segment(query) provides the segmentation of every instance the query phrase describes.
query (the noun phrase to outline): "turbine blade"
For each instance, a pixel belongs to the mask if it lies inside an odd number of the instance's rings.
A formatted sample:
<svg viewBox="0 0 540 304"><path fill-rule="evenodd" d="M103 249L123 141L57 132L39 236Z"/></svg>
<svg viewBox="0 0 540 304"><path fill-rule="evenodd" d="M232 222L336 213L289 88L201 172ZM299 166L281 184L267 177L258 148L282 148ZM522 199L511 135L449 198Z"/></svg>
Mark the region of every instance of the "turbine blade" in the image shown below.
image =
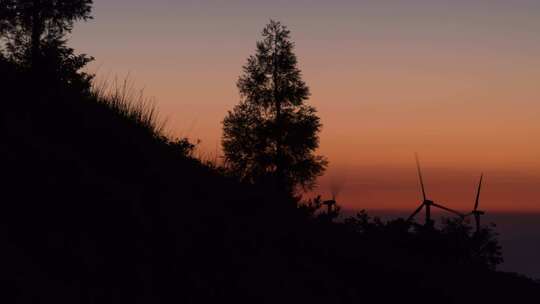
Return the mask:
<svg viewBox="0 0 540 304"><path fill-rule="evenodd" d="M476 198L474 208L473 210L476 211L478 209L479 203L480 194L482 185L483 177L483 172L480 177L480 180L478 186Z"/></svg>
<svg viewBox="0 0 540 304"><path fill-rule="evenodd" d="M424 206L423 202L413 213L414 214L411 214L407 220L407 221L411 221L422 209Z"/></svg>
<svg viewBox="0 0 540 304"><path fill-rule="evenodd" d="M452 209L446 207L435 203L432 204L432 205L440 209L442 209L451 213L453 213L461 217L465 217L466 216L462 213Z"/></svg>
<svg viewBox="0 0 540 304"><path fill-rule="evenodd" d="M426 194L423 179L420 165L419 158L417 153L415 153L415 156L417 168L419 179L420 181L423 198L424 202L426 199Z"/></svg>

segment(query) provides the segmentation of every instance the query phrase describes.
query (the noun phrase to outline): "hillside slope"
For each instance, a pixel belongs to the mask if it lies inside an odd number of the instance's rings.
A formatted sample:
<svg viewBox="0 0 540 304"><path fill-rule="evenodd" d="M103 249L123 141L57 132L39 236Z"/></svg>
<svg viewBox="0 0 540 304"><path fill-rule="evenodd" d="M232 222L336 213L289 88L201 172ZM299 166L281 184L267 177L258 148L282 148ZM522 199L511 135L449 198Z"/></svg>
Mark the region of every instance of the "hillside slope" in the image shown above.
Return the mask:
<svg viewBox="0 0 540 304"><path fill-rule="evenodd" d="M9 303L212 303L233 301L243 303L345 303L366 301L431 303L520 302L540 296L540 287L527 278L481 269L472 269L434 257L430 260L402 246L393 235L383 235L375 241L362 237L345 226L310 217L300 209L289 209L262 187L244 185L188 156L160 135L115 111L92 96L81 96L58 87L38 87L8 65L2 65L0 130L2 135L0 150L0 169L2 180L0 220L1 267L0 277Z"/></svg>

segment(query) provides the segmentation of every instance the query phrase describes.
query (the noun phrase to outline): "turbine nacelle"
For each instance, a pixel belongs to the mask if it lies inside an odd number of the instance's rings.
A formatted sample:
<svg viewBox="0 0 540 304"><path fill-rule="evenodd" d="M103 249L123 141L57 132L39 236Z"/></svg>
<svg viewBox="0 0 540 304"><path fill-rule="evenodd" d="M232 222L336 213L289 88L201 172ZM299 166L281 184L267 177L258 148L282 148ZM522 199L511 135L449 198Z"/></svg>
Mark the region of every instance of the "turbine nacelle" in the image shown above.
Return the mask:
<svg viewBox="0 0 540 304"><path fill-rule="evenodd" d="M434 205L434 201L430 200L424 200L423 203L425 206L430 206Z"/></svg>

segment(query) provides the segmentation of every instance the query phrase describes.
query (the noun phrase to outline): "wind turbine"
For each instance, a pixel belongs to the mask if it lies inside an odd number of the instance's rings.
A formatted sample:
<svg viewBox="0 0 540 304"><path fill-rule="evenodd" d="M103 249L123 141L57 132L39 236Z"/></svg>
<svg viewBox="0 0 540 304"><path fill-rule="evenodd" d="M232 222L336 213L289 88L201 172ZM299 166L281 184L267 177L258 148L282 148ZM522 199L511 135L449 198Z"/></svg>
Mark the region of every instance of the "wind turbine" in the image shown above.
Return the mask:
<svg viewBox="0 0 540 304"><path fill-rule="evenodd" d="M331 200L327 200L322 203L322 204L327 206L327 213L329 216L332 212L333 208L336 204L335 196L333 196Z"/></svg>
<svg viewBox="0 0 540 304"><path fill-rule="evenodd" d="M334 182L331 183L330 188L332 199L324 201L323 202L322 204L327 206L327 213L329 217L334 213L337 211L339 211L339 207L337 205L336 198L340 191L341 191L343 184L342 182L338 183L334 181Z"/></svg>
<svg viewBox="0 0 540 304"><path fill-rule="evenodd" d="M472 211L465 216L473 215L475 220L476 232L477 233L479 232L480 228L480 217L486 213L482 210L478 210L479 205L479 201L481 190L483 178L483 174L481 174L477 190L475 203L473 211Z"/></svg>
<svg viewBox="0 0 540 304"><path fill-rule="evenodd" d="M426 193L424 185L422 173L421 171L419 159L417 154L415 154L416 164L422 193L423 201L417 209L409 217L407 221L411 222L413 218L425 207L426 212L425 215L425 226L429 226L432 224L431 215L431 208L432 206L446 211L457 215L463 219L465 215L459 212L441 205L434 202L434 201L427 199Z"/></svg>

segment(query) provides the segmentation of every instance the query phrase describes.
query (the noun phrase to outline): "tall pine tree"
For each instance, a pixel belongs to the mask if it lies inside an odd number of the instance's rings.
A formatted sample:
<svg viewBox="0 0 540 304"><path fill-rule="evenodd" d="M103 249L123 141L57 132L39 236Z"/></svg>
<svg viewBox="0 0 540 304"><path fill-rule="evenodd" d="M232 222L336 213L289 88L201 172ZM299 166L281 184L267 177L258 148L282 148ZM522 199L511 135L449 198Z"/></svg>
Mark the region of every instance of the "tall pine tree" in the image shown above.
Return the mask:
<svg viewBox="0 0 540 304"><path fill-rule="evenodd" d="M297 58L293 51L294 45L290 37L290 31L279 22L271 20L262 33L263 39L257 43L256 54L249 57L247 63L243 68L244 72L237 83L242 101L231 110L223 121L223 135L222 144L226 162L232 171L248 182L272 181L281 190L291 194L298 186L308 189L313 187L317 178L324 172L327 162L325 158L314 154L319 145L318 134L322 126L314 108L306 104L310 94L308 88L302 79L300 71L297 66Z"/></svg>

